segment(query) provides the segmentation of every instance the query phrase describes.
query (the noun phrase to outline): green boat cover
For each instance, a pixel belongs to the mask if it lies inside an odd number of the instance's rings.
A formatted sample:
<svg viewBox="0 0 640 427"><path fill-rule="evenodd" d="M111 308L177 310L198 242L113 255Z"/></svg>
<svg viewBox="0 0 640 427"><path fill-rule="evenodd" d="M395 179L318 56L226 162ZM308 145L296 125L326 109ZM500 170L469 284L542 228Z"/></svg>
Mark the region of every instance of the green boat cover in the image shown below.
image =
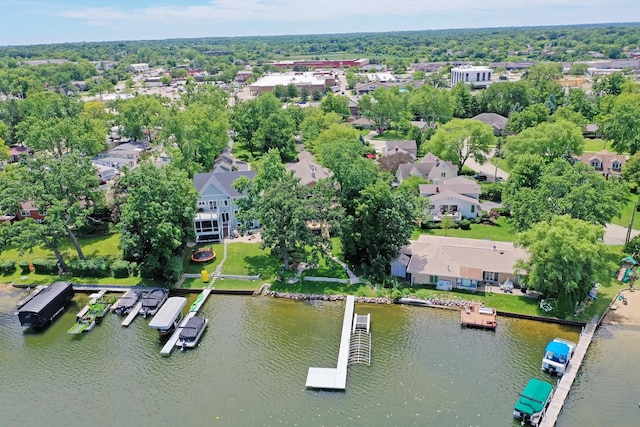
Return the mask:
<svg viewBox="0 0 640 427"><path fill-rule="evenodd" d="M515 406L515 410L525 414L531 415L542 411L549 396L553 390L553 386L547 382L536 379L531 379L528 383Z"/></svg>

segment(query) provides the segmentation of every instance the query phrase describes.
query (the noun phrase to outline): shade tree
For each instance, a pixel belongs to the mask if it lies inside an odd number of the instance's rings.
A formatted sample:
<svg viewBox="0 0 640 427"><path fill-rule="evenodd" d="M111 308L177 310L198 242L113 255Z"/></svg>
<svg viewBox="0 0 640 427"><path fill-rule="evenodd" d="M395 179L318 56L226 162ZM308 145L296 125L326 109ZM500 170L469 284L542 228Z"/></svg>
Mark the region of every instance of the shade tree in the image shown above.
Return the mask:
<svg viewBox="0 0 640 427"><path fill-rule="evenodd" d="M478 120L466 119L454 119L449 122L439 127L426 145L426 149L443 160L450 160L461 169L469 158L473 158L476 161L481 164L486 161L492 147L495 143L495 138L492 127Z"/></svg>

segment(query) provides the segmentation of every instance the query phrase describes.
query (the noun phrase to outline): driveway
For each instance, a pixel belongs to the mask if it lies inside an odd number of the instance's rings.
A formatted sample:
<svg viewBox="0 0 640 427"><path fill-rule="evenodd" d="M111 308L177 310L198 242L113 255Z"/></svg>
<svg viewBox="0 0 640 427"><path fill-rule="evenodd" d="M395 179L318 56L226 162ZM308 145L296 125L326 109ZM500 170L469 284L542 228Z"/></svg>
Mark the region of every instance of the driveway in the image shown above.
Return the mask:
<svg viewBox="0 0 640 427"><path fill-rule="evenodd" d="M625 243L627 232L627 228L619 225L613 224L607 224L605 230L604 243L608 245L624 245ZM640 230L632 229L631 234L631 238L639 234L640 234Z"/></svg>
<svg viewBox="0 0 640 427"><path fill-rule="evenodd" d="M487 182L494 182L496 177L501 178L505 180L509 177L508 173L499 168L497 168L488 161L483 164L482 165L476 162L473 158L469 158L465 163L466 166L479 173L487 174Z"/></svg>

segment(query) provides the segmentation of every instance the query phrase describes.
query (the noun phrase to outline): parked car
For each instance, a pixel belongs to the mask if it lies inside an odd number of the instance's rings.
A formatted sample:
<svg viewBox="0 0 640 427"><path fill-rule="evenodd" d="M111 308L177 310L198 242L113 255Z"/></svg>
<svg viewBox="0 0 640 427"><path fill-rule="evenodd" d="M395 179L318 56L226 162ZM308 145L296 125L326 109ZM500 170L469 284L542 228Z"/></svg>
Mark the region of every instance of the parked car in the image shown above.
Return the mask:
<svg viewBox="0 0 640 427"><path fill-rule="evenodd" d="M481 182L486 182L487 180L488 179L486 174L483 174L479 173L475 175L474 174L473 179L474 179Z"/></svg>

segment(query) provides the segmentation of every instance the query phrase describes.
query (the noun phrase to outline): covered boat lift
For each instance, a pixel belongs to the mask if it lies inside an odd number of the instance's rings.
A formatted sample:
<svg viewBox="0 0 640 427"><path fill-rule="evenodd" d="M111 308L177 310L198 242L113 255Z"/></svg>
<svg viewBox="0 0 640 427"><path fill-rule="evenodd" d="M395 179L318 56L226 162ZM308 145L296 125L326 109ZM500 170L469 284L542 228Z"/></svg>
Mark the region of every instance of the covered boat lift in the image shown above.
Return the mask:
<svg viewBox="0 0 640 427"><path fill-rule="evenodd" d="M149 327L158 330L159 334L164 335L170 333L178 324L181 318L182 311L187 302L187 299L183 297L170 297L161 308L149 323Z"/></svg>

